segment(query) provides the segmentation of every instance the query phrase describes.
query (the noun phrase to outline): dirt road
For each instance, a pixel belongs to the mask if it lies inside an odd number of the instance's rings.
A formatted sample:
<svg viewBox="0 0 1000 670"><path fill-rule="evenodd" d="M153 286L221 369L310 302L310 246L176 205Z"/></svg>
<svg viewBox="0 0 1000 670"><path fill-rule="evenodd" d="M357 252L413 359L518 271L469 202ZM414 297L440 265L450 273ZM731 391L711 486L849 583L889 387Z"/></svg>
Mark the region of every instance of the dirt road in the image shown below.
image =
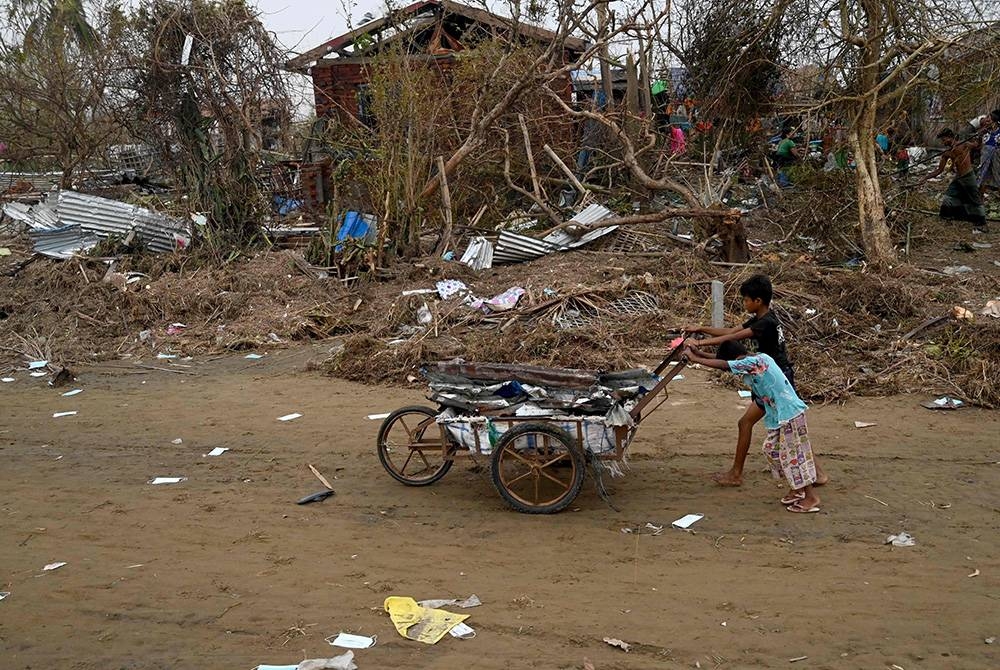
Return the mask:
<svg viewBox="0 0 1000 670"><path fill-rule="evenodd" d="M360 668L582 668L586 657L598 668L1000 668L1000 645L983 642L1000 634L1000 438L1000 416L986 411L933 412L918 407L923 396L857 400L843 407L813 407L810 431L832 477L820 515L802 516L784 512L755 446L747 483L740 489L718 489L705 476L727 464L742 403L735 392L709 383L707 374L692 370L674 386L670 401L640 428L627 478L613 482L616 513L601 501L589 483L570 512L535 518L506 510L485 475L460 462L443 481L429 488L404 488L383 473L373 450L378 423L364 417L423 399L419 391L358 386L302 371L313 351L301 348L253 362L239 357L186 363L174 373L109 367L80 371L77 396L66 397L23 372L0 387L0 590L12 593L0 603L0 666L6 669L245 668L338 654L323 639L342 630L379 636L376 647L356 653ZM399 638L380 606L388 594L440 599L474 594L485 604L467 612L478 637L426 646ZM333 480L336 496L321 503L296 507L295 500L321 488L305 464L311 463ZM669 522L691 511L706 514L690 533L670 529ZM883 545L887 535L903 530L916 536L917 546L903 549ZM658 536L621 533L649 522L669 528ZM150 486L154 476L185 476L180 485ZM634 645L628 654L601 641L617 637ZM231 449L220 457L202 457L216 446ZM288 423L275 420L294 411L304 416ZM854 420L877 422L875 428L855 429ZM67 565L45 573L41 567L59 560Z"/></svg>

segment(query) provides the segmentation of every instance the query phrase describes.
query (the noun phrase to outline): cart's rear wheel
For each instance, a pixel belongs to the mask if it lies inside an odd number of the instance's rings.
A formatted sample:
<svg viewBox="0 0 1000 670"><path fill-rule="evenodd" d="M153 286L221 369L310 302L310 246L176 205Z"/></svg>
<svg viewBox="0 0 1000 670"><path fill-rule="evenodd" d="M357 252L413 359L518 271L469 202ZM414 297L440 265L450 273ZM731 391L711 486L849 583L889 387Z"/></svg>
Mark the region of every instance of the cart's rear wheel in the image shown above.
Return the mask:
<svg viewBox="0 0 1000 670"><path fill-rule="evenodd" d="M450 469L455 461L445 457L444 444L439 426L435 423L436 410L422 406L407 406L393 412L384 420L377 437L378 457L384 468L396 480L409 486L424 486L439 481Z"/></svg>
<svg viewBox="0 0 1000 670"><path fill-rule="evenodd" d="M553 513L563 510L575 499L582 487L585 471L584 457L570 436L558 427L542 423L525 423L507 431L495 446L492 458L492 479L497 491L511 507L520 512L538 514Z"/></svg>

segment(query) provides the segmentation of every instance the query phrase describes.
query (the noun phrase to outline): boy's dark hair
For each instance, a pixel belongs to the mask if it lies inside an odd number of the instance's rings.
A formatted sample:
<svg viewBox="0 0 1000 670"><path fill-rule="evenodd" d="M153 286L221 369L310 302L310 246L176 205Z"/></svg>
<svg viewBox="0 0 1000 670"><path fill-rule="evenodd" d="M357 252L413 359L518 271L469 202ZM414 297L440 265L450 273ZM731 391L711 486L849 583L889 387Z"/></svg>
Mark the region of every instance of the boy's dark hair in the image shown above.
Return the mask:
<svg viewBox="0 0 1000 670"><path fill-rule="evenodd" d="M955 132L949 128L945 128L938 133L936 137L938 139L955 138Z"/></svg>
<svg viewBox="0 0 1000 670"><path fill-rule="evenodd" d="M751 277L742 283L740 287L740 295L754 299L760 299L764 305L769 305L773 296L773 288L770 280L766 275L758 274Z"/></svg>
<svg viewBox="0 0 1000 670"><path fill-rule="evenodd" d="M741 344L736 341L727 341L720 344L716 352L716 359L720 360L731 361L748 354L747 349Z"/></svg>
<svg viewBox="0 0 1000 670"><path fill-rule="evenodd" d="M1000 123L1000 109L994 109L990 114L991 119L995 122L996 122Z"/></svg>

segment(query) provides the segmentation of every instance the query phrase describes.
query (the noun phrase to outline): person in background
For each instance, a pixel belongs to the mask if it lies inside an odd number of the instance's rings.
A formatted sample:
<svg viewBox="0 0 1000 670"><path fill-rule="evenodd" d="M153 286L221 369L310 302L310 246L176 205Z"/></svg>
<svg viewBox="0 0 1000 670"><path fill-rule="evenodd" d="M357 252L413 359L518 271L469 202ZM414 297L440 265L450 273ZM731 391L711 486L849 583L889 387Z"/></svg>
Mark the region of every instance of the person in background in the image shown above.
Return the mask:
<svg viewBox="0 0 1000 670"><path fill-rule="evenodd" d="M985 209L971 158L972 151L981 145L981 138L977 136L960 142L952 129L944 129L936 137L946 145L946 150L941 154L939 166L925 177L925 182L938 176L944 172L950 163L955 176L947 188L940 207L940 217L944 219L968 221L972 223L974 231L985 232L987 227Z"/></svg>
<svg viewBox="0 0 1000 670"><path fill-rule="evenodd" d="M1000 109L992 111L984 131L983 140L983 147L978 176L978 182L980 194L985 197L987 190L1000 190L1000 156L997 152L997 146L1000 139Z"/></svg>

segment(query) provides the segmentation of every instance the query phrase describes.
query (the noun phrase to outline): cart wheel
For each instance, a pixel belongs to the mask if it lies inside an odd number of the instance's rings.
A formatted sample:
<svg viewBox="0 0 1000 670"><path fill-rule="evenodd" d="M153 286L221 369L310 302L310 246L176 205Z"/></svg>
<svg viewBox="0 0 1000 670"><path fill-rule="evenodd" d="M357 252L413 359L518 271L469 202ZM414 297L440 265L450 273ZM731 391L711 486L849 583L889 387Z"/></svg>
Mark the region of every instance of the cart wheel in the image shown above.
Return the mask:
<svg viewBox="0 0 1000 670"><path fill-rule="evenodd" d="M435 421L436 411L425 406L407 406L393 412L383 422L377 437L378 457L384 468L397 481L410 486L425 486L440 480L451 468L454 461L445 458L441 431Z"/></svg>
<svg viewBox="0 0 1000 670"><path fill-rule="evenodd" d="M496 445L492 458L492 479L497 491L512 508L523 513L544 514L561 511L575 499L582 487L585 471L584 457L567 433L554 426L542 423L526 423L507 431Z"/></svg>

